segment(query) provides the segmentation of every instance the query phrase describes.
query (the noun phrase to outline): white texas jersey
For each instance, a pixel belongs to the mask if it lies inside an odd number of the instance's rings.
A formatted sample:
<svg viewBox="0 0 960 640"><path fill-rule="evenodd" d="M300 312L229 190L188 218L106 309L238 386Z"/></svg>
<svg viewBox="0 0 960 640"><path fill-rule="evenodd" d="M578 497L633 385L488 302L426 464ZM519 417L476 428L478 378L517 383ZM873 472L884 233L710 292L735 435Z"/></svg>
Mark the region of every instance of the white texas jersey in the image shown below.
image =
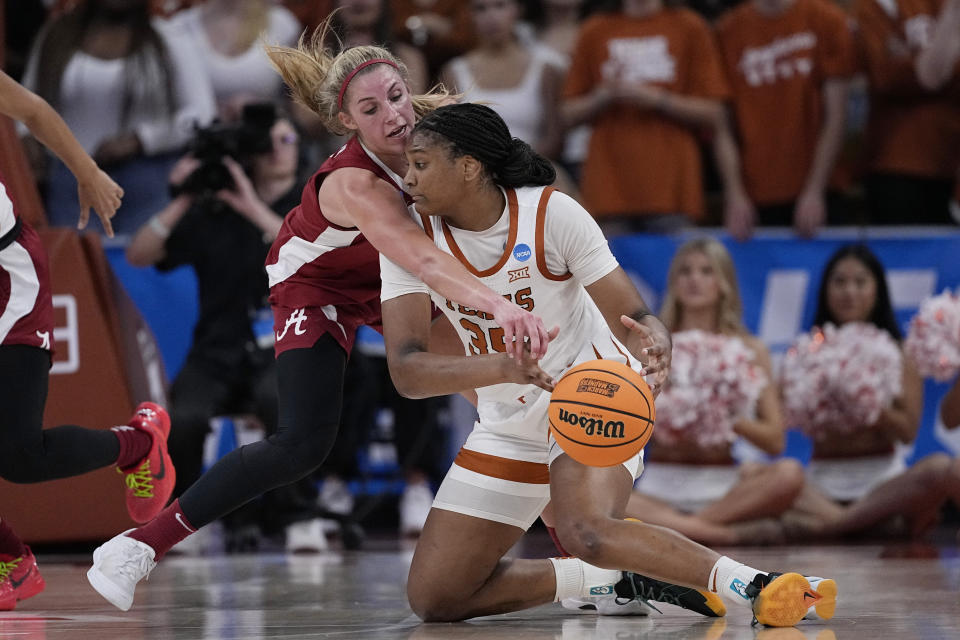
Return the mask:
<svg viewBox="0 0 960 640"><path fill-rule="evenodd" d="M507 203L502 219L487 231L473 232L450 227L439 217L418 216L421 224L440 249L454 256L487 286L542 319L547 330L559 325L559 336L551 342L540 367L556 379L574 364L600 357L639 365L615 337L584 287L612 272L618 265L594 219L573 199L549 187L527 187L505 191ZM444 312L458 332L468 355L505 351L503 331L489 314L464 307L442 297L381 255L382 301L410 293L429 292L434 303ZM518 428L528 432L522 436L546 441L545 411L550 395L534 385L504 384L478 388L479 422L489 430L519 436Z"/></svg>

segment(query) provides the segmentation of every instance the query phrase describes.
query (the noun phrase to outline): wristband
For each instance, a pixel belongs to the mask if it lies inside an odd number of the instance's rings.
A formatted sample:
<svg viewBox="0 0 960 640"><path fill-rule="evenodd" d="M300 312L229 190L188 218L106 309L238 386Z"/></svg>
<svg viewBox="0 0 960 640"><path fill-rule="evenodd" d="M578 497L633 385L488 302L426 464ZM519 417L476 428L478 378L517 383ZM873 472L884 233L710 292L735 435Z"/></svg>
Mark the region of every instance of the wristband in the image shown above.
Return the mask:
<svg viewBox="0 0 960 640"><path fill-rule="evenodd" d="M164 239L168 238L171 232L171 230L164 222L160 220L158 216L154 215L149 221L148 225L151 230L160 237Z"/></svg>

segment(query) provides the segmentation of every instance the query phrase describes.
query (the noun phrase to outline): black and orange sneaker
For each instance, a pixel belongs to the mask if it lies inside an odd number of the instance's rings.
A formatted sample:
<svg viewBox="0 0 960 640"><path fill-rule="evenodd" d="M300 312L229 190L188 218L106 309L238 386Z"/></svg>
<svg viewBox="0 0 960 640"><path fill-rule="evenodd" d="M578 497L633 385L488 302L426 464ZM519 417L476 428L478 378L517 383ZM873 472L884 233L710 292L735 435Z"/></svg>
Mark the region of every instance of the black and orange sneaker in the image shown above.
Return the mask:
<svg viewBox="0 0 960 640"><path fill-rule="evenodd" d="M637 600L645 603L649 606L651 601L666 603L686 609L707 617L722 617L726 615L726 608L718 595L707 591L676 585L632 572L623 572L623 577L614 587L618 598L623 599Z"/></svg>
<svg viewBox="0 0 960 640"><path fill-rule="evenodd" d="M809 614L811 607L821 619L830 619L834 616L837 596L837 587L834 580L821 578L813 579L816 586L811 584L811 580L797 573L776 573L764 574L760 573L745 587L746 594L753 603L754 624L758 623L773 627L792 627Z"/></svg>
<svg viewBox="0 0 960 640"><path fill-rule="evenodd" d="M134 415L128 423L129 427L144 431L151 436L152 445L148 455L137 464L117 471L125 476L126 492L126 504L129 515L136 522L141 524L150 521L165 507L171 496L175 485L176 473L167 449L167 441L170 429L170 419L166 410L152 402L143 402L138 406Z"/></svg>
<svg viewBox="0 0 960 640"><path fill-rule="evenodd" d="M45 582L38 569L35 557L27 546L25 554L18 557L0 553L0 610L13 610L18 602L30 598L44 590Z"/></svg>

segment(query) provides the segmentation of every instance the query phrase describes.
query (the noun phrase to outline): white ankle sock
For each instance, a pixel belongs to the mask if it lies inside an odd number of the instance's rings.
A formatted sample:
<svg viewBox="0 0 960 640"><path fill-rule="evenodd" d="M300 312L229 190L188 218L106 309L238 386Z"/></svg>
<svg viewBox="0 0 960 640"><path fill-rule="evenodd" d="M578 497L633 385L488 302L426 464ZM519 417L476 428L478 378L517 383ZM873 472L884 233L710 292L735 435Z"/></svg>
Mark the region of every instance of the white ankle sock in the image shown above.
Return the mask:
<svg viewBox="0 0 960 640"><path fill-rule="evenodd" d="M707 587L709 591L719 594L723 599L730 603L749 607L752 603L746 593L746 587L758 573L764 573L734 560L726 556L722 556L716 563L710 572Z"/></svg>
<svg viewBox="0 0 960 640"><path fill-rule="evenodd" d="M576 596L599 595L608 595L613 593L612 587L621 577L620 571L602 569L588 564L576 558L550 558L556 574L556 593L553 601L558 602L564 599ZM609 587L609 589L597 589L600 587Z"/></svg>

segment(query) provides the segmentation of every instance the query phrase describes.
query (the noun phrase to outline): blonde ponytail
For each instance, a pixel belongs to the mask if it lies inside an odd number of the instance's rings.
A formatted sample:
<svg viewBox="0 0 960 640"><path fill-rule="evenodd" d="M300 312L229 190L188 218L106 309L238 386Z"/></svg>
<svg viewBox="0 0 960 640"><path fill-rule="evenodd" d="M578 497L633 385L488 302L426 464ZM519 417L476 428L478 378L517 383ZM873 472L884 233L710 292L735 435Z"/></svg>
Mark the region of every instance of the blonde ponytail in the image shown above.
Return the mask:
<svg viewBox="0 0 960 640"><path fill-rule="evenodd" d="M385 60L395 66L405 83L409 86L409 76L406 66L394 55L386 49L376 46L364 46L352 47L335 54L325 43L332 32L332 14L308 38L306 33L302 34L295 48L271 45L265 47L268 58L288 86L295 101L303 105L318 115L326 128L335 134L342 135L349 133L339 120L338 96L343 84L355 69L372 60ZM442 85L437 85L426 94L411 96L415 113L418 118L455 99Z"/></svg>

